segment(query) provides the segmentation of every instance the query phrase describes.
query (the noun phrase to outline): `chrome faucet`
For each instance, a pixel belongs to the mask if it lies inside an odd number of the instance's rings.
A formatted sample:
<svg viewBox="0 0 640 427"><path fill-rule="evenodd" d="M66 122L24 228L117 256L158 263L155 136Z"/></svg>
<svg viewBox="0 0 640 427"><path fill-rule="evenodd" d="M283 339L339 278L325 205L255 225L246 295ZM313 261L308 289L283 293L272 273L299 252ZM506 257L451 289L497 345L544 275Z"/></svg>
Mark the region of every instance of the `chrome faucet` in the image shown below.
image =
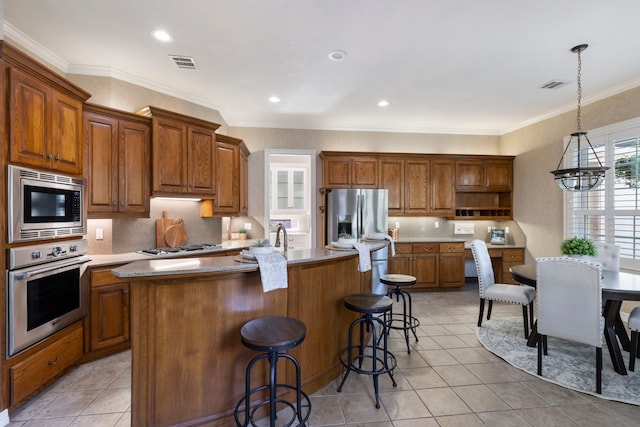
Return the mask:
<svg viewBox="0 0 640 427"><path fill-rule="evenodd" d="M276 233L276 240L274 246L276 247L280 247L280 232L282 229L284 240L284 251L285 255L287 253L288 245L288 241L287 232L285 228L281 222L279 224L278 222L278 227Z"/></svg>

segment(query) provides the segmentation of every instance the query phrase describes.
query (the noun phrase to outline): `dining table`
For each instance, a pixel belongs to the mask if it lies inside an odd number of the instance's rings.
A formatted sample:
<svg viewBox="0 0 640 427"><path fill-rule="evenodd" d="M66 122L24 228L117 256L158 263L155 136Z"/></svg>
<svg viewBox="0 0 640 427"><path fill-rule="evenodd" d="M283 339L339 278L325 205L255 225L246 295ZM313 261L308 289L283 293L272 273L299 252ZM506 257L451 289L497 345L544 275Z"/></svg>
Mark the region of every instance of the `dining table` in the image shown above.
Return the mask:
<svg viewBox="0 0 640 427"><path fill-rule="evenodd" d="M628 375L620 347L626 351L630 351L630 340L620 315L620 309L623 301L640 301L640 275L618 271L602 270L602 282L603 316L605 320L604 335L612 362L614 370L621 375ZM537 283L537 275L536 264L513 265L509 270L513 279L519 283L535 287ZM537 343L537 330L534 323L527 343L528 347L535 347Z"/></svg>

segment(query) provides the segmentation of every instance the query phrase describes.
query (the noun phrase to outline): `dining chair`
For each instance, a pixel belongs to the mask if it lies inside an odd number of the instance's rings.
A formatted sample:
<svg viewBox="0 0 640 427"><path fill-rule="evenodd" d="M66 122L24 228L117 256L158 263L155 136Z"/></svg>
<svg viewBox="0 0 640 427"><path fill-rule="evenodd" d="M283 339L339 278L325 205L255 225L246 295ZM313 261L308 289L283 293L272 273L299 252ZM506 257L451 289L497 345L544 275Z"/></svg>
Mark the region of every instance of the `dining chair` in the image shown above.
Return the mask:
<svg viewBox="0 0 640 427"><path fill-rule="evenodd" d="M640 354L638 350L640 334L640 307L635 307L631 312L629 316L628 323L631 334L630 354L629 367L629 371L634 371L635 365L635 360Z"/></svg>
<svg viewBox="0 0 640 427"><path fill-rule="evenodd" d="M607 243L601 242L594 242L596 249L596 255L592 257L593 261L601 264L602 270L615 271L620 271L620 247L614 244Z"/></svg>
<svg viewBox="0 0 640 427"><path fill-rule="evenodd" d="M485 300L489 300L487 319L489 321L491 314L493 301L495 301L518 304L522 305L525 340L529 336L529 323L533 324L534 301L536 294L535 288L527 285L516 285L495 283L494 273L490 256L485 242L481 240L477 239L471 242L471 249L474 259L478 276L479 291L480 297L480 306L478 322L478 327L481 327L484 311Z"/></svg>
<svg viewBox="0 0 640 427"><path fill-rule="evenodd" d="M596 393L601 394L602 348L602 338L604 326L604 319L602 315L602 270L600 265L593 262L567 257L537 258L537 290L538 308L537 319L538 375L542 376L542 356L547 354L547 336L573 341L596 347Z"/></svg>

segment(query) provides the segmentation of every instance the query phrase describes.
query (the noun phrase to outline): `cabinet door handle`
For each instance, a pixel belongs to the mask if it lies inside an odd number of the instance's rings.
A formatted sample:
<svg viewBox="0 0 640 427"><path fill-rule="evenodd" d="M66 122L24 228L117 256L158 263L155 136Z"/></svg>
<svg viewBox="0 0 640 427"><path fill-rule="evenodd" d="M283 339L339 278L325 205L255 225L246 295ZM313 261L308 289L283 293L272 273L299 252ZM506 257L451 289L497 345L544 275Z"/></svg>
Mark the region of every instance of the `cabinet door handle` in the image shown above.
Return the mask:
<svg viewBox="0 0 640 427"><path fill-rule="evenodd" d="M48 156L48 159L53 159L53 155L52 154L48 154L47 158Z"/></svg>
<svg viewBox="0 0 640 427"><path fill-rule="evenodd" d="M51 361L50 359L48 362L48 366L52 366L57 364L59 361L59 355L56 355L56 356L55 360Z"/></svg>
<svg viewBox="0 0 640 427"><path fill-rule="evenodd" d="M61 158L60 155L57 155L55 159L58 160L62 159Z"/></svg>

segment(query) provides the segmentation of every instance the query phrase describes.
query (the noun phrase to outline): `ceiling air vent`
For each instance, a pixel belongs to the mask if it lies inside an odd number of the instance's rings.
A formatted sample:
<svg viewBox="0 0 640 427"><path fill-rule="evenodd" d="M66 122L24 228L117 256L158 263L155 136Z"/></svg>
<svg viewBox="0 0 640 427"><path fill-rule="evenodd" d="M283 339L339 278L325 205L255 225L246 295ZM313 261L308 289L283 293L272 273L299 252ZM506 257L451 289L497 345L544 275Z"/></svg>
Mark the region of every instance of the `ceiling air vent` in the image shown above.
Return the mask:
<svg viewBox="0 0 640 427"><path fill-rule="evenodd" d="M174 62L177 67L181 69L188 69L193 70L197 69L194 58L185 56L177 55L169 55L170 59Z"/></svg>
<svg viewBox="0 0 640 427"><path fill-rule="evenodd" d="M540 88L545 89L556 89L566 85L570 82L569 81L561 80L552 80L542 85Z"/></svg>

